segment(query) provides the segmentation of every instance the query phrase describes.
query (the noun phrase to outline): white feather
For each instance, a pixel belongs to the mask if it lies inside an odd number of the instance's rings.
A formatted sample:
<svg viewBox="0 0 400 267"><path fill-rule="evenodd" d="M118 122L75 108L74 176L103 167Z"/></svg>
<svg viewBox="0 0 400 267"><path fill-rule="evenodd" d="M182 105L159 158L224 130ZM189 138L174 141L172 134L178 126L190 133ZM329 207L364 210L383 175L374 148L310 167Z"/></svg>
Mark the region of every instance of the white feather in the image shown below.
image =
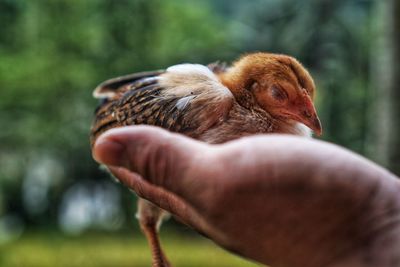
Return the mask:
<svg viewBox="0 0 400 267"><path fill-rule="evenodd" d="M294 127L296 128L298 134L305 137L312 137L312 130L308 127L302 123L296 123Z"/></svg>
<svg viewBox="0 0 400 267"><path fill-rule="evenodd" d="M195 98L195 96L193 95L189 95L191 96L187 96L182 98L177 101L176 105L175 105L178 110L182 110L186 108L186 107L193 98Z"/></svg>
<svg viewBox="0 0 400 267"><path fill-rule="evenodd" d="M206 76L210 79L215 80L213 81L218 81L218 79L216 76L210 69L203 65L199 64L194 64L184 63L186 64L181 64L170 66L172 67L167 68L167 72L173 72L183 74L193 74Z"/></svg>
<svg viewBox="0 0 400 267"><path fill-rule="evenodd" d="M233 98L233 96L229 89L223 85L215 74L205 66L198 64L180 64L169 67L166 72L160 76L159 83L162 88L169 88L164 93L183 97L201 95L206 96L212 101L214 100L218 102L222 98ZM190 98L186 100L182 100L182 104L193 98Z"/></svg>

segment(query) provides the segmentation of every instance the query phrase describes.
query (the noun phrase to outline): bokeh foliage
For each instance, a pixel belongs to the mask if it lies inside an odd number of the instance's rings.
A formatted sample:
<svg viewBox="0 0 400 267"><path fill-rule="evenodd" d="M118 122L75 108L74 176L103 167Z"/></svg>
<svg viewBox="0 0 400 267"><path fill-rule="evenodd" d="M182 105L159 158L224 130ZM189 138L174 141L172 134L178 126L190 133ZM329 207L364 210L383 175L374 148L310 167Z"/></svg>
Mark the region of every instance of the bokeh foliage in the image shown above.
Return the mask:
<svg viewBox="0 0 400 267"><path fill-rule="evenodd" d="M123 229L133 223L134 199L126 189L110 181L107 173L101 171L91 158L88 140L88 133L96 102L91 95L93 88L106 79L131 72L164 68L170 65L184 62L207 63L219 60L232 61L241 53L253 51L267 51L293 55L307 66L315 79L318 88L317 105L324 128L324 139L344 146L365 155L371 142L368 138L371 127L371 108L374 101L370 81L371 57L374 47L375 1L369 0L264 0L209 1L159 0L40 0L36 1L16 0L0 0L0 152L0 237L18 235L25 229L56 228L63 225L64 215L76 206L68 204L70 199L80 199L86 195L91 201L83 200L74 204L86 208L77 213L82 216L83 230L96 228L112 230ZM108 201L115 203L107 208L120 211L117 215L91 213L90 209ZM98 197L105 192L110 192L110 198Z"/></svg>
<svg viewBox="0 0 400 267"><path fill-rule="evenodd" d="M91 160L88 133L96 102L90 93L97 84L108 78L145 69L163 68L175 62L185 61L198 62L207 62L227 53L228 35L223 31L215 31L213 25L218 24L218 18L211 15L207 6L165 1L50 1L1 1L0 18L3 24L1 28L0 63L1 82L0 103L2 131L0 156L1 160L1 201L0 209L3 213L16 212L32 225L37 219L40 224L44 216L51 222L57 215L58 206L65 190L75 183L87 180L103 180L108 175L98 170L98 166ZM24 201L24 179L49 160L55 171L43 175L52 176L47 182L48 191L39 193L37 198L45 198L38 214L33 214ZM198 25L193 32L193 25Z"/></svg>

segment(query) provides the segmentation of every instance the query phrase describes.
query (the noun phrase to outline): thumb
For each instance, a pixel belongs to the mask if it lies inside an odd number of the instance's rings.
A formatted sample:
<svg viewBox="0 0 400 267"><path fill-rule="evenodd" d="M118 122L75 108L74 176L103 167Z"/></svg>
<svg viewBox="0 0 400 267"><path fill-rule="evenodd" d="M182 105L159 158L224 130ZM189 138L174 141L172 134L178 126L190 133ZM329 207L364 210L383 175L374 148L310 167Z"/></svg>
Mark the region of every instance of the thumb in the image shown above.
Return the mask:
<svg viewBox="0 0 400 267"><path fill-rule="evenodd" d="M126 168L138 174L151 183L178 194L186 195L188 188L185 184L184 177L190 177L189 173L198 162L196 162L197 155L204 155L207 149L206 145L199 142L180 135L171 133L165 130L159 128L148 126L128 126L109 130L98 138L93 148L93 157L100 163L107 165L122 167Z"/></svg>

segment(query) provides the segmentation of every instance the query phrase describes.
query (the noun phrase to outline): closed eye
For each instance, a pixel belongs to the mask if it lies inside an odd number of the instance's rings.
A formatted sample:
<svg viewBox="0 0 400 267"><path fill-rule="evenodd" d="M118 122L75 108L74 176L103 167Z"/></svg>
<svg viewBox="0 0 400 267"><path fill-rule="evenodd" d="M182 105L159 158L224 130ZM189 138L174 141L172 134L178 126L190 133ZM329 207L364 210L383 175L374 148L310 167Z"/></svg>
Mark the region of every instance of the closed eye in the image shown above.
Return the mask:
<svg viewBox="0 0 400 267"><path fill-rule="evenodd" d="M278 87L279 86L273 85L269 88L269 92L272 97L276 100L280 102L283 102L287 100L288 98L288 96L286 92Z"/></svg>

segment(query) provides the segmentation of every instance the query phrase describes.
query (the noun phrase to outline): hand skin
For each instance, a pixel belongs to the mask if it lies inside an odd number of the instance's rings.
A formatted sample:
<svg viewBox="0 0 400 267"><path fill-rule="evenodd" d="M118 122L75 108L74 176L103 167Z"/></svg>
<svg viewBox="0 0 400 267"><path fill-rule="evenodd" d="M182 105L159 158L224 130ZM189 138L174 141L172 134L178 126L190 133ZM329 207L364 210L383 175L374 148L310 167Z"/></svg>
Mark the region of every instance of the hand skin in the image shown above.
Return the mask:
<svg viewBox="0 0 400 267"><path fill-rule="evenodd" d="M210 145L151 126L131 126L111 130L99 137L93 149L94 158L99 162L107 165L113 174L141 197L149 200L175 215L179 220L207 236L220 246L254 261L276 267L373 267L400 266L400 183L393 174L360 156L342 148L325 142L286 135L262 135L244 138L220 145Z"/></svg>

